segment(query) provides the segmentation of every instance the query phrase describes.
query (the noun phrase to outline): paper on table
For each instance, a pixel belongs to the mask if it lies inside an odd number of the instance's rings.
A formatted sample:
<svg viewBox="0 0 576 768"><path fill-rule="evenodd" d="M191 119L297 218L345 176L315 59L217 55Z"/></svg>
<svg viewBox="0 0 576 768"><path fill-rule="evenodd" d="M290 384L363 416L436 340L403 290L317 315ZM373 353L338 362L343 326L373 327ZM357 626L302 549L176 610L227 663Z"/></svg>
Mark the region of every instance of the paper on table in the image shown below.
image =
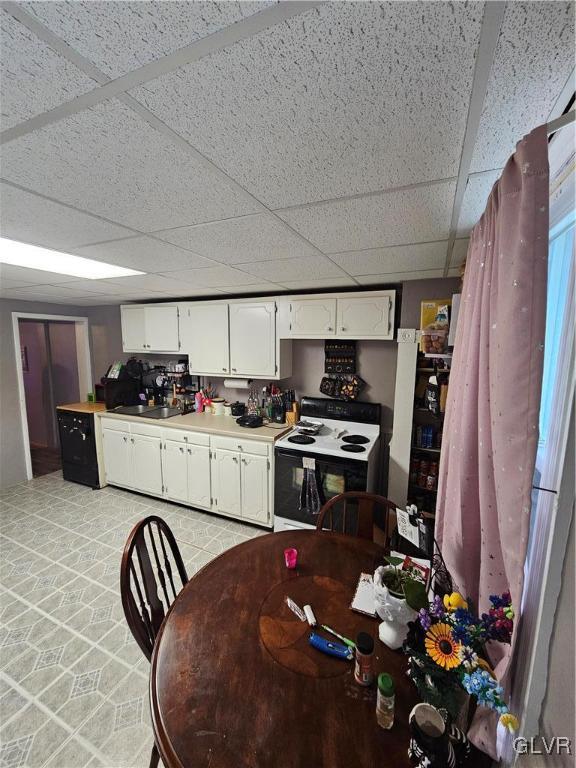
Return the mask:
<svg viewBox="0 0 576 768"><path fill-rule="evenodd" d="M374 595L373 578L372 574L365 573L361 573L359 579L354 597L351 604L351 609L367 615L375 617L376 615L374 600Z"/></svg>

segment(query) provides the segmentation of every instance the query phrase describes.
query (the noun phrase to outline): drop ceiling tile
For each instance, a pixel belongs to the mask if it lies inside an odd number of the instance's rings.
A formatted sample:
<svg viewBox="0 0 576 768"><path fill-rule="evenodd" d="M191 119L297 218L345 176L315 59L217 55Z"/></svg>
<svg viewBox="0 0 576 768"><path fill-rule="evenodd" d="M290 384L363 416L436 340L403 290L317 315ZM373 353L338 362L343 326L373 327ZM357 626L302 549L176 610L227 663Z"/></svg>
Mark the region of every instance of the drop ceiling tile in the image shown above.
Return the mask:
<svg viewBox="0 0 576 768"><path fill-rule="evenodd" d="M149 273L212 266L212 261L182 248L150 237L143 236L120 240L107 242L76 249L75 253L81 256Z"/></svg>
<svg viewBox="0 0 576 768"><path fill-rule="evenodd" d="M454 247L452 252L451 263L451 268L454 267L454 268L458 267L466 260L469 243L469 238L463 239L456 239L454 243Z"/></svg>
<svg viewBox="0 0 576 768"><path fill-rule="evenodd" d="M258 204L240 192L231 188L213 170L208 170L119 101L113 99L81 112L10 142L3 148L3 177L27 188L90 212L145 232L251 213L258 209Z"/></svg>
<svg viewBox="0 0 576 768"><path fill-rule="evenodd" d="M134 89L133 95L267 205L275 208L457 175L482 18L483 3L329 2Z"/></svg>
<svg viewBox="0 0 576 768"><path fill-rule="evenodd" d="M119 287L123 288L128 292L142 291L146 292L149 291L165 293L170 293L179 296L183 288L182 282L169 276L157 274L146 274L142 275L119 277L113 278L110 282Z"/></svg>
<svg viewBox="0 0 576 768"><path fill-rule="evenodd" d="M348 274L356 276L360 275L379 274L388 272L409 271L430 268L440 268L444 266L447 249L447 241L433 242L399 246L331 254L330 258L342 267Z"/></svg>
<svg viewBox="0 0 576 768"><path fill-rule="evenodd" d="M258 262L243 265L242 269L246 272L258 278L285 285L287 281L302 280L304 275L308 281L334 277L339 278L345 277L343 271L326 257L320 256L313 257L288 259Z"/></svg>
<svg viewBox="0 0 576 768"><path fill-rule="evenodd" d="M23 25L9 14L7 10L1 9L0 14L0 46L2 53L0 64L0 92L1 106L0 128L4 130L72 99L93 89L97 83L39 39Z"/></svg>
<svg viewBox="0 0 576 768"><path fill-rule="evenodd" d="M63 2L25 2L20 4L40 21L108 75L114 78L173 52L265 8L270 2L181 2L99 2L74 0Z"/></svg>
<svg viewBox="0 0 576 768"><path fill-rule="evenodd" d="M316 255L317 251L292 232L281 222L269 214L264 213L162 232L155 233L156 236L191 250L225 264L237 264L250 262Z"/></svg>
<svg viewBox="0 0 576 768"><path fill-rule="evenodd" d="M465 191L461 208L457 231L459 237L467 236L471 230L476 224L484 212L486 207L488 197L493 186L501 174L501 170L497 170L475 176L470 176Z"/></svg>
<svg viewBox="0 0 576 768"><path fill-rule="evenodd" d="M218 266L212 268L188 270L183 270L166 273L166 277L169 277L174 280L192 284L198 287L206 287L210 288L230 285L245 286L243 285L261 283L262 279L229 266Z"/></svg>
<svg viewBox="0 0 576 768"><path fill-rule="evenodd" d="M337 253L356 250L447 239L449 230L455 186L453 181L393 192L278 211L278 215L325 253Z"/></svg>
<svg viewBox="0 0 576 768"><path fill-rule="evenodd" d="M443 277L443 268L438 269L422 270L399 272L395 272L378 275L372 275L358 276L357 279L361 285L368 286L385 285L391 283L399 282L409 280L416 280Z"/></svg>
<svg viewBox="0 0 576 768"><path fill-rule="evenodd" d="M41 295L44 297L65 298L70 299L84 297L97 299L97 294L84 290L79 290L68 288L68 285L38 285L26 286L18 289L14 289L14 292L19 294L23 297Z"/></svg>
<svg viewBox="0 0 576 768"><path fill-rule="evenodd" d="M42 270L29 269L29 268L0 263L0 286L5 279L20 283L24 286L33 284L38 285L67 283L77 280L77 277L69 276Z"/></svg>
<svg viewBox="0 0 576 768"><path fill-rule="evenodd" d="M574 67L574 2L545 2L507 2L499 40L493 63L471 167L472 172L503 167L522 137L538 125L545 122Z"/></svg>
<svg viewBox="0 0 576 768"><path fill-rule="evenodd" d="M58 203L19 189L5 183L0 183L0 230L3 237L56 249L67 249L104 240L129 236L133 232L111 222L107 222L80 211L75 210Z"/></svg>
<svg viewBox="0 0 576 768"><path fill-rule="evenodd" d="M219 290L227 294L263 294L267 293L280 292L284 290L283 287L270 282L271 283L262 283L240 286L232 286L220 287Z"/></svg>
<svg viewBox="0 0 576 768"><path fill-rule="evenodd" d="M354 287L358 288L358 283L351 278L336 278L326 278L318 280L307 280L285 281L282 284L286 290L300 290L319 289L349 287Z"/></svg>
<svg viewBox="0 0 576 768"><path fill-rule="evenodd" d="M25 287L33 284L25 281L9 278L4 277L0 276L0 291L7 291L12 289L17 288Z"/></svg>

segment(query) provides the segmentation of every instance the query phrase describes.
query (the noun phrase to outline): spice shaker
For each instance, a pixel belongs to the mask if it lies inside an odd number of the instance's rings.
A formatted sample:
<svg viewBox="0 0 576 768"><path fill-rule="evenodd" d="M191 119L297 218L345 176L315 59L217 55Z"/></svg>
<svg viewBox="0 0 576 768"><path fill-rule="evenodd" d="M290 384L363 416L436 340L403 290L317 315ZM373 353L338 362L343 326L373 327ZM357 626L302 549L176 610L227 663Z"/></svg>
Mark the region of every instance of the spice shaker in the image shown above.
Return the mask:
<svg viewBox="0 0 576 768"><path fill-rule="evenodd" d="M385 729L390 729L394 721L394 713L395 701L394 684L391 676L387 673L382 673L378 676L377 689L376 714L377 721L379 726Z"/></svg>
<svg viewBox="0 0 576 768"><path fill-rule="evenodd" d="M361 632L357 634L356 643L355 666L354 674L356 682L361 685L366 687L372 684L374 677L373 663L374 643L372 636L365 632Z"/></svg>

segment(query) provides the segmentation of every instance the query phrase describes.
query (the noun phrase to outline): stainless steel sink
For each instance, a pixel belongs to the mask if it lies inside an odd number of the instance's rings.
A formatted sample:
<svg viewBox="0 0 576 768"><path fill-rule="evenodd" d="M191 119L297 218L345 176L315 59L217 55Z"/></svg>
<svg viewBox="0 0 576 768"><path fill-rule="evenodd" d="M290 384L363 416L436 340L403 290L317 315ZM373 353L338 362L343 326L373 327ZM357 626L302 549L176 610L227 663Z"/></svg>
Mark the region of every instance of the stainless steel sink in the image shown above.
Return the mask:
<svg viewBox="0 0 576 768"><path fill-rule="evenodd" d="M155 410L159 406L152 406L141 404L137 404L139 405L121 406L113 410L115 414L116 413L127 415L147 415L150 411Z"/></svg>
<svg viewBox="0 0 576 768"><path fill-rule="evenodd" d="M145 413L141 414L147 418L160 419L165 419L170 418L174 416L181 415L181 411L177 408L173 408L166 406L157 407Z"/></svg>

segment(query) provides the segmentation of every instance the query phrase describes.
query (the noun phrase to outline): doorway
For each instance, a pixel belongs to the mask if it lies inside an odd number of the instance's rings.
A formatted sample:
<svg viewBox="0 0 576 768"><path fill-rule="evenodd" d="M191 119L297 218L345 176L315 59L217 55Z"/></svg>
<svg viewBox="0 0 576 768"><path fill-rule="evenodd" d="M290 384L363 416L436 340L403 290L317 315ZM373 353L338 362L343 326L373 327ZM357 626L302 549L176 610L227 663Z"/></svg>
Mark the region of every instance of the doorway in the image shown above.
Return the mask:
<svg viewBox="0 0 576 768"><path fill-rule="evenodd" d="M28 479L57 471L61 468L59 435L56 411L57 406L85 400L91 381L87 318L75 318L63 316L44 316L13 313L16 358L27 473Z"/></svg>

